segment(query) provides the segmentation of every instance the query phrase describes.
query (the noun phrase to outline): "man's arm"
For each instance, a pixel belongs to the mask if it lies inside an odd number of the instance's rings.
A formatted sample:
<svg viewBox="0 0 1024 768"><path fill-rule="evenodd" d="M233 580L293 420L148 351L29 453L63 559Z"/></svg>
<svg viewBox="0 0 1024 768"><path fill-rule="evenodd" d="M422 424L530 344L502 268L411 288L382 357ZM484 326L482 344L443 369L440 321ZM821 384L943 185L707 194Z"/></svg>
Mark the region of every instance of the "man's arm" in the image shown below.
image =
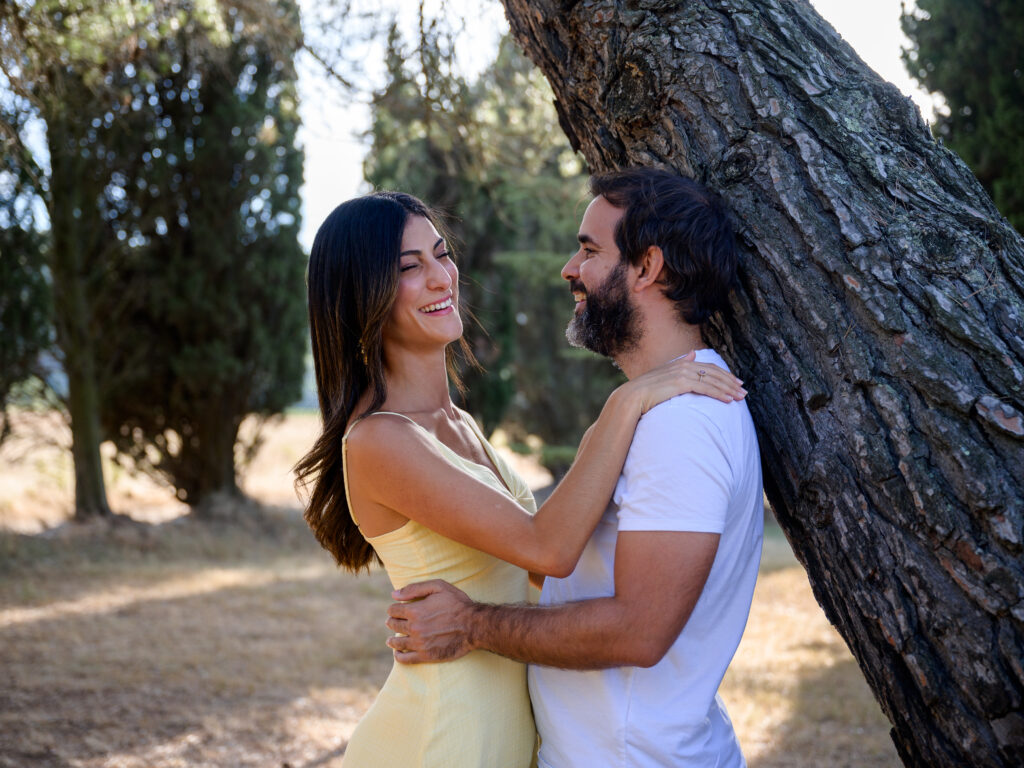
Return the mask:
<svg viewBox="0 0 1024 768"><path fill-rule="evenodd" d="M447 582L435 581L412 585L394 593L395 599L415 601L392 604L387 625L402 635L387 640L400 663L452 660L479 648L522 661L569 669L594 669L618 666L652 666L662 658L682 630L700 596L717 551L719 534L707 533L650 531L625 531L618 534L615 558L615 596L553 606L477 604Z"/></svg>

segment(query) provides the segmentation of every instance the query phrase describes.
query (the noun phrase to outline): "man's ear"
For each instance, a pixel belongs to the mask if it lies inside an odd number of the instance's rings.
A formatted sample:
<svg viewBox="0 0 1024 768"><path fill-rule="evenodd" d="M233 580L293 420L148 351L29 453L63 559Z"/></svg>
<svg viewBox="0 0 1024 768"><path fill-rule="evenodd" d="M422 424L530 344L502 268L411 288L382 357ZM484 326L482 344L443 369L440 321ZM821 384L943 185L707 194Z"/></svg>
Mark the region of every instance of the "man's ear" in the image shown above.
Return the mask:
<svg viewBox="0 0 1024 768"><path fill-rule="evenodd" d="M638 292L644 290L658 282L664 267L664 258L661 248L657 246L649 246L639 262L637 274L633 286L633 290Z"/></svg>

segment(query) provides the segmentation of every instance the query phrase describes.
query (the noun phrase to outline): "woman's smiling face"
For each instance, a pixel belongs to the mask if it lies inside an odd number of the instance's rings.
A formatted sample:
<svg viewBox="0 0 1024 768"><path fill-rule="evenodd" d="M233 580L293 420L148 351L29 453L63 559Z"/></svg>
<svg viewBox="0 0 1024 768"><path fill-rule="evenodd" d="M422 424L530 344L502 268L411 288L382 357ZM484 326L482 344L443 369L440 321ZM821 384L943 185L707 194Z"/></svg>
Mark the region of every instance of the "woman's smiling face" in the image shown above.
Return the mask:
<svg viewBox="0 0 1024 768"><path fill-rule="evenodd" d="M461 337L463 328L458 308L458 269L452 260L446 243L428 219L413 215L408 220L403 231L400 254L398 291L384 335L386 340L403 347L413 348L438 345L443 346Z"/></svg>

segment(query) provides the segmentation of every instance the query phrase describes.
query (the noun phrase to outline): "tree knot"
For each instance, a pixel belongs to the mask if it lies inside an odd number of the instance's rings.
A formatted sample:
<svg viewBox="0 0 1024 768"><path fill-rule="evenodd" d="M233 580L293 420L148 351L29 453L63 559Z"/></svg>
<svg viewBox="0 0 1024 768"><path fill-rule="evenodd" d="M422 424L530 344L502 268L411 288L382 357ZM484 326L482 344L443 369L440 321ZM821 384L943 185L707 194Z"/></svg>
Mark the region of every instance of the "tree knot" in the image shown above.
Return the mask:
<svg viewBox="0 0 1024 768"><path fill-rule="evenodd" d="M648 63L638 56L624 57L620 60L617 76L609 87L607 101L609 111L616 119L628 124L651 120L653 116L650 109L652 99L656 99L659 92L658 83Z"/></svg>
<svg viewBox="0 0 1024 768"><path fill-rule="evenodd" d="M757 164L757 160L753 151L747 146L741 144L730 147L722 157L717 170L717 175L721 185L738 183L750 177Z"/></svg>

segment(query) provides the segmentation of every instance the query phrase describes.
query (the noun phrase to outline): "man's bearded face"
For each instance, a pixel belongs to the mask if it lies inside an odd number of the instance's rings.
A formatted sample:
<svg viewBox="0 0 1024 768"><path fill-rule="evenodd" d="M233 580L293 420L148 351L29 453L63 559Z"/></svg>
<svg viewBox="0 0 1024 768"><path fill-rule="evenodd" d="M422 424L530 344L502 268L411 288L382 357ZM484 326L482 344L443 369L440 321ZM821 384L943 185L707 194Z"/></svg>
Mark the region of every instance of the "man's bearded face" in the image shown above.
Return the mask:
<svg viewBox="0 0 1024 768"><path fill-rule="evenodd" d="M587 290L581 280L572 280L570 287L572 292L586 294L586 304L582 311L573 316L566 330L566 337L571 345L589 350L604 356L613 358L630 350L638 344L641 335L638 313L631 300L626 280L627 270L626 262L622 260L611 270L602 284L593 290Z"/></svg>

